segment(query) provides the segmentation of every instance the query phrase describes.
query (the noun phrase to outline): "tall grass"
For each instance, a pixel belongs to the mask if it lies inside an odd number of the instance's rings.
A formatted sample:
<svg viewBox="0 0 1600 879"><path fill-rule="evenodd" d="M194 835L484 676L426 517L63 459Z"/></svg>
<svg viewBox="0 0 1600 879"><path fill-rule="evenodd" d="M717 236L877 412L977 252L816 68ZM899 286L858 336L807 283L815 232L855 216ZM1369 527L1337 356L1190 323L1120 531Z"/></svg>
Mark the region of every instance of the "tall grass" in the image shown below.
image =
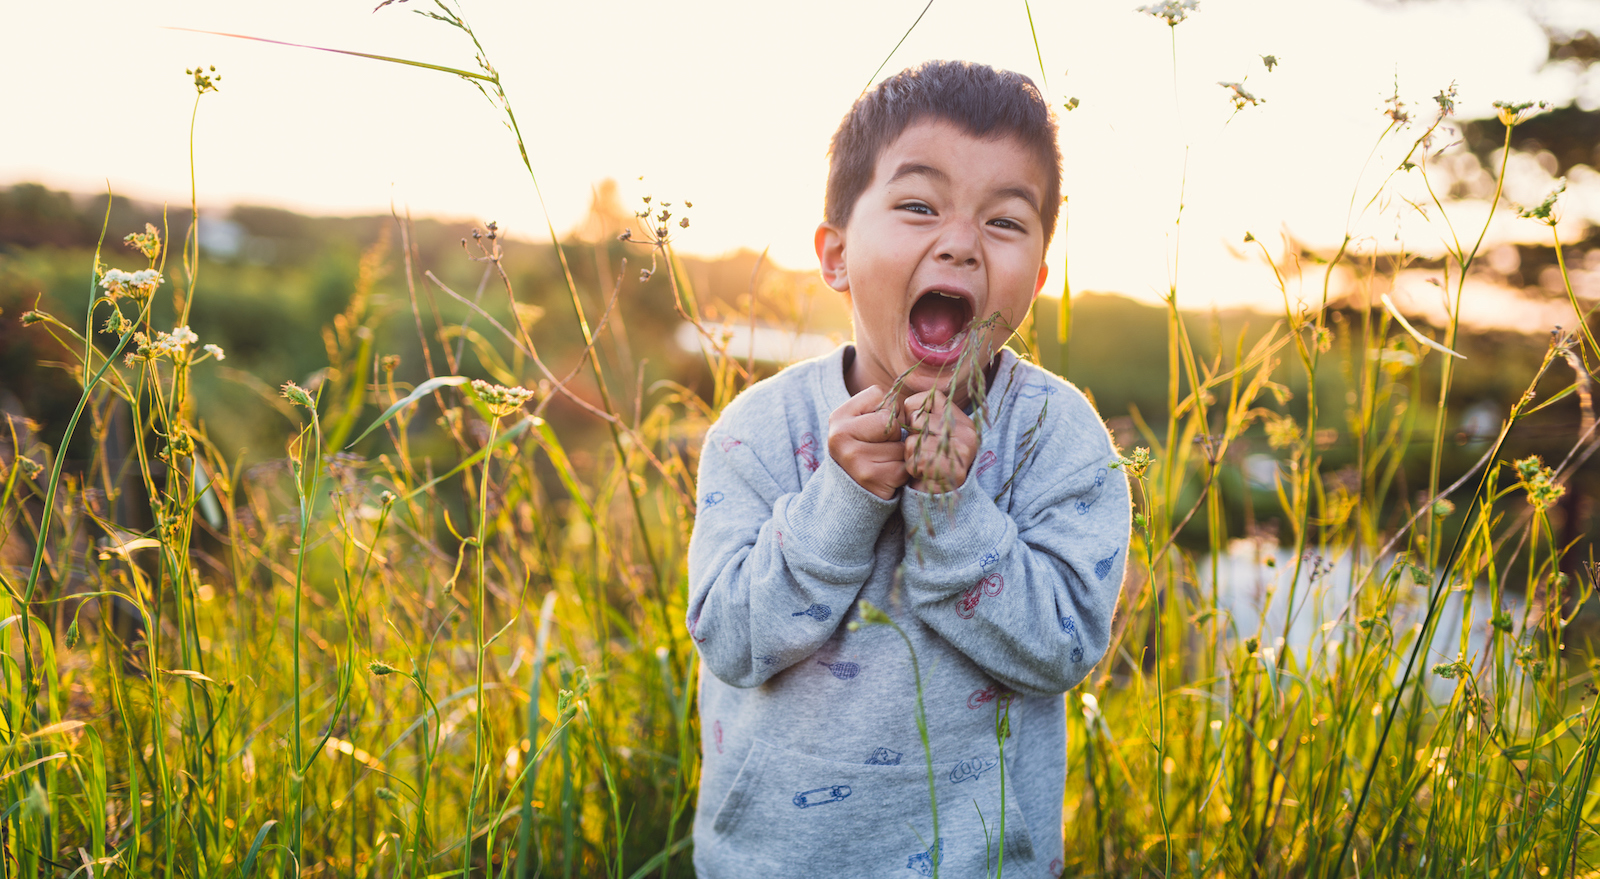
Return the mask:
<svg viewBox="0 0 1600 879"><path fill-rule="evenodd" d="M428 282L455 297L404 249L410 306L429 357L408 382L375 342L378 251L368 254L348 306L328 331L328 368L282 391L297 424L280 453L251 466L207 440L190 379L218 358L183 329L157 327L151 302L168 291L186 315L199 265L197 229L186 232L176 270L157 279L91 266L82 324L34 311L23 318L71 345L82 396L58 448L37 443L28 425L8 418L0 511L9 614L0 623L0 817L5 875L685 876L701 743L695 708L697 658L681 620L697 443L720 409L758 374L720 334L701 326L710 384L700 392L667 383L619 400L599 359L618 289L584 291L563 271L582 363L547 365L526 332L492 227L474 237L507 302L507 322L476 311L499 335L481 365L494 382L470 381L449 342L461 335L418 301ZM1460 480L1442 485L1460 301L1488 226L1455 236L1445 266L1455 314L1441 342L1410 328L1393 308L1359 300L1335 313L1330 296L1341 267L1367 290L1402 263L1358 248L1356 226L1407 178L1428 179L1429 138L1451 109L1443 92L1434 124L1413 135L1397 98L1379 146L1401 138L1400 160L1354 196L1346 243L1322 268L1320 301L1296 303L1270 249L1259 248L1283 292L1284 316L1268 333L1202 354L1170 290L1168 408L1121 464L1138 484L1135 547L1109 655L1066 702L1073 720L1066 805L1066 875L1319 876L1592 876L1598 727L1590 718L1596 663L1591 646L1566 640L1598 573L1586 547L1558 543L1550 506L1598 444L1588 389L1594 338L1558 331L1496 439ZM700 326L701 307L673 255L671 205L644 207L628 237L669 281L680 315ZM1505 440L1549 407L1581 408L1583 426L1562 462L1502 459ZM574 456L540 412L563 395L604 425L605 444ZM465 20L442 3L424 11L473 42L481 68L462 72L521 134L498 76ZM1280 520L1281 534L1229 534L1228 495ZM1240 451L1266 443L1282 464L1270 489L1253 490ZM152 228L127 237L153 273L166 273L170 236ZM1431 479L1419 498L1402 490L1407 449L1426 446ZM1460 615L1456 654L1434 655L1445 612ZM1355 464L1328 473L1328 431L1344 438ZM1328 370L1345 370L1349 399L1322 399ZM1064 367L1070 297L1050 325ZM75 435L87 435L94 453L78 463L61 454ZM1452 205L1434 198L1434 221L1453 231ZM1231 595L1262 588L1247 619ZM1439 376L1431 412L1422 396L1424 372ZM1506 107L1506 141L1529 107ZM1549 223L1554 200L1525 213ZM569 386L586 369L593 397ZM197 99L215 84L196 72ZM1252 573L1227 581L1243 557Z"/></svg>

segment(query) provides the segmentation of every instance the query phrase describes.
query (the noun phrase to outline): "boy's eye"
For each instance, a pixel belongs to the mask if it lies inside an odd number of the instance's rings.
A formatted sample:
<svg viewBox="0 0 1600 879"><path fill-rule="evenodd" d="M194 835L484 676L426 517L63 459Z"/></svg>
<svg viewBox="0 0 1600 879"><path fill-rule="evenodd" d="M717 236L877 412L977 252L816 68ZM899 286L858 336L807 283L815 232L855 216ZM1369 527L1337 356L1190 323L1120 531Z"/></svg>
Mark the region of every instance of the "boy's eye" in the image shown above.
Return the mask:
<svg viewBox="0 0 1600 879"><path fill-rule="evenodd" d="M991 220L989 224L1003 228L1019 231L1023 231L1023 226L1019 223L1013 220L1004 218Z"/></svg>
<svg viewBox="0 0 1600 879"><path fill-rule="evenodd" d="M920 202L910 202L898 206L898 209L905 210L926 215L932 215L933 212L930 206Z"/></svg>

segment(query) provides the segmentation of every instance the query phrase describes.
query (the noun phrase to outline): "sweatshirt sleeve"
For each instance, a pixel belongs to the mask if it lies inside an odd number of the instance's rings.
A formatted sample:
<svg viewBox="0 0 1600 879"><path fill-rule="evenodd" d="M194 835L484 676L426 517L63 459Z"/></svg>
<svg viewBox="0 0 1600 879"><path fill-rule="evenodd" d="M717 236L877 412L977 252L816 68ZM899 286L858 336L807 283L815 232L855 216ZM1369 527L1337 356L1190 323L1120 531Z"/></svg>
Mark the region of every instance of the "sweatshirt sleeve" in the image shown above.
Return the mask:
<svg viewBox="0 0 1600 879"><path fill-rule="evenodd" d="M687 626L707 669L723 682L736 687L756 687L781 670L813 654L835 631L873 569L876 540L899 500L885 500L865 490L825 454L815 456L818 466L799 491L786 491L754 447L719 427L709 434L700 460L697 516L689 545ZM787 446L777 466L794 467Z"/></svg>
<svg viewBox="0 0 1600 879"><path fill-rule="evenodd" d="M1026 695L1061 694L1083 679L1106 650L1130 540L1131 510L1127 480L1122 471L1108 467L1116 459L1108 438L1091 412L1096 430L1061 431L1054 439L1042 439L1026 470L1017 476L1010 511L1002 510L978 484L973 472L957 491L937 496L906 489L902 503L907 535L904 580L914 614L1002 685Z"/></svg>

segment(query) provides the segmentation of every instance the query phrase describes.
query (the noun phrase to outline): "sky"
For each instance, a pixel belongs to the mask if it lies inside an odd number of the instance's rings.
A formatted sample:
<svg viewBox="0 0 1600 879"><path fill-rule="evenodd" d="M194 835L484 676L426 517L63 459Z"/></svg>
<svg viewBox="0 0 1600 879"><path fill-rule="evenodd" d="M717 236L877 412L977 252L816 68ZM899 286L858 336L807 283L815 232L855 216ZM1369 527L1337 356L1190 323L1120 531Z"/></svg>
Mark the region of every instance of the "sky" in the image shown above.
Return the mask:
<svg viewBox="0 0 1600 879"><path fill-rule="evenodd" d="M416 215L488 221L535 241L581 222L596 182L614 177L629 208L642 196L694 204L676 247L703 255L764 247L786 268L813 268L812 233L820 217L828 140L848 106L873 79L930 58L962 58L1034 76L1061 115L1067 225L1051 247L1048 292L1097 290L1156 301L1175 283L1182 305L1272 305L1282 298L1261 255L1241 244L1247 231L1279 251L1285 235L1321 248L1335 246L1347 230L1373 247L1398 235L1414 250L1438 252L1440 232L1388 201L1352 215L1421 129L1399 134L1374 149L1395 87L1420 123L1430 118L1435 93L1455 82L1461 118L1485 116L1497 98L1600 105L1600 72L1546 66L1543 24L1600 30L1600 4L1587 0L1208 0L1176 29L1120 0L1036 0L1028 7L1018 0L815 0L811 2L551 3L463 0L461 8L502 77L538 179L537 193L495 108L457 76L358 58L177 30L209 30L388 55L471 69L475 54L463 33L415 13L432 7L414 0L372 10L373 0L282 0L269 4L213 0L9 2L0 102L12 133L0 143L0 184L32 180L57 188L187 204L190 184L189 131L195 96L185 67L216 65L221 89L202 98L194 128L194 172L203 214L245 202L331 215L383 213L393 204ZM1600 181L1592 174L1572 179L1561 229L1572 237L1600 217ZM1525 162L1507 174L1507 196L1523 204L1537 203L1553 183L1537 163ZM1537 240L1549 230L1509 216L1498 219L1488 241ZM1239 82L1264 102L1236 112L1221 81ZM1489 289L1476 319L1494 323L1508 307Z"/></svg>

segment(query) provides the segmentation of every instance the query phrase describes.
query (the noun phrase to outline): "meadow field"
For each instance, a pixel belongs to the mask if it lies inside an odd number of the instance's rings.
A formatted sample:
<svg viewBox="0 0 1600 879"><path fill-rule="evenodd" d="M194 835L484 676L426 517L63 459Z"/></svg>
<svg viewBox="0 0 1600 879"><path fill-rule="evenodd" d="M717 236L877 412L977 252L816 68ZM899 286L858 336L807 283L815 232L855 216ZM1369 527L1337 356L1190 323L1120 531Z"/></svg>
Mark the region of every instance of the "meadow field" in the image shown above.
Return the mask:
<svg viewBox="0 0 1600 879"><path fill-rule="evenodd" d="M450 229L404 216L348 229L343 262L279 271L211 254L193 204L148 218L104 198L90 248L47 243L0 252L0 291L34 290L1 336L34 346L0 433L0 876L692 877L692 821L703 736L695 709L699 661L684 619L687 544L698 503L693 477L704 432L737 393L781 366L732 341L740 323L815 330L806 281L748 260L718 273L675 252L695 209L667 194L629 209L603 238L510 243L493 224ZM1386 296L1400 272L1429 270L1458 316L1492 223L1521 223L1556 234L1562 195L1507 211L1500 188L1516 131L1543 108L1511 103L1475 125L1503 139L1477 211L1430 181L1458 154L1452 89L1424 107L1394 101L1372 120L1373 151L1353 193L1344 245L1329 254L1243 236L1284 302L1276 316L1195 313L1175 283L1159 310L1058 288L1011 337L1011 347L1089 390L1112 428L1134 487L1135 533L1109 655L1062 700L1070 728L1063 860L1003 864L1016 876L1567 877L1599 875L1596 560L1589 500L1599 439L1590 380L1600 352L1574 265L1551 238L1570 319L1543 337L1410 322ZM477 47L477 69L442 69L488 99L523 148L512 98L455 5L424 6L445 36ZM1446 252L1425 257L1372 232L1398 213L1422 214ZM283 325L262 316L291 280L322 298L288 303ZM1177 42L1188 3L1150 9ZM201 115L215 70L186 70ZM684 324L699 332L694 354L669 341ZM1256 99L1239 85L1234 111L1251 113Z"/></svg>

